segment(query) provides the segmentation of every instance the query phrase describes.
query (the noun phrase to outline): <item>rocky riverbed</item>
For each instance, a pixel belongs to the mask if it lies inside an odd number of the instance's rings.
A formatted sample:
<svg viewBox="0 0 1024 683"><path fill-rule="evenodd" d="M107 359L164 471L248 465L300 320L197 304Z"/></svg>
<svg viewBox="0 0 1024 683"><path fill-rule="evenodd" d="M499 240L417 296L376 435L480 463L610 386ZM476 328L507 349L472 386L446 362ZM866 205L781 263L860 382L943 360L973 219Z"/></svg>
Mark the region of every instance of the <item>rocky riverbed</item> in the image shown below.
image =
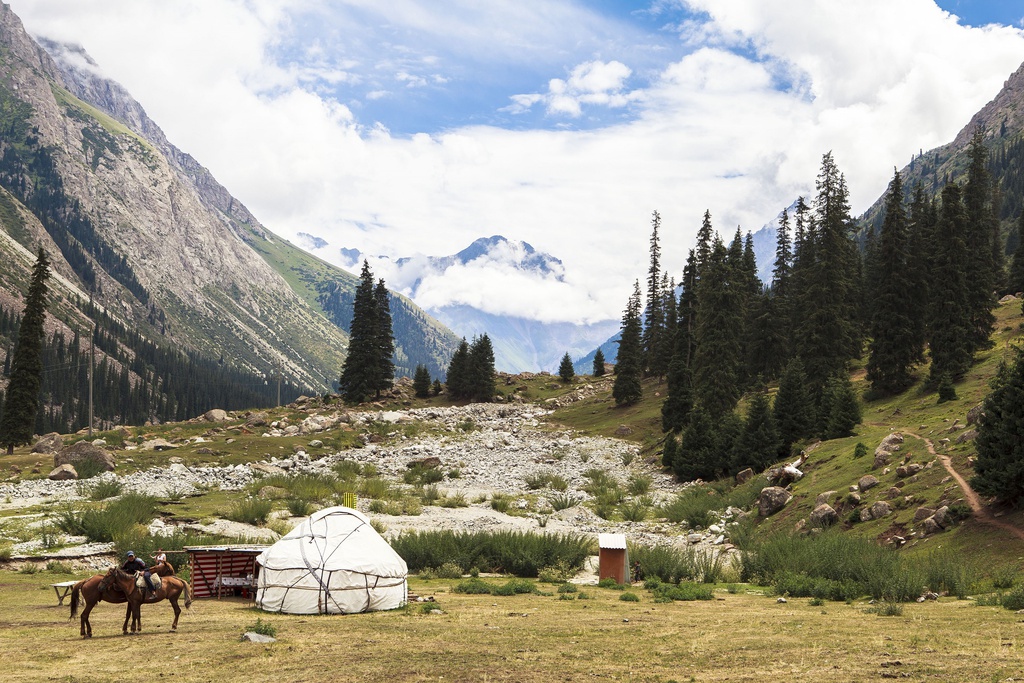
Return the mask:
<svg viewBox="0 0 1024 683"><path fill-rule="evenodd" d="M636 444L617 439L582 436L544 424L541 419L550 412L543 406L526 404L474 404L469 406L327 414L311 405L300 429L311 445L289 455L235 465L188 467L169 454L168 465L122 475L108 471L91 481L117 478L126 490L164 498L195 495L212 489L232 491L241 489L269 473L328 473L343 459L374 467L381 477L400 483L413 462L424 462L446 474L436 487L445 496L461 495L469 505L462 507L423 506L419 515L388 515L369 512L370 500L360 498L358 508L383 524L388 535L408 529L508 529L595 534L601 532L626 533L630 539L662 543L724 545L723 531L732 514L708 530L694 531L665 521L613 522L600 518L583 503L555 513L545 499L556 492L530 488L527 482L541 476L559 477L567 483L565 494L585 503L592 498L585 490L588 470L601 470L625 487L631 478L649 479L648 500L656 505L670 500L683 488L654 464L642 461ZM80 482L31 479L13 483L0 483L0 509L23 508L49 502L75 502L83 498ZM364 446L323 455L322 441L342 420L351 428L364 429ZM219 520L198 527L211 532L273 539L273 532ZM276 421L263 425L262 438L271 441L297 432ZM493 510L487 499L498 493L510 497L509 514ZM16 554L35 555L30 541L15 548ZM155 520L150 532L158 534L171 527ZM84 554L95 553L98 548L90 547ZM73 556L73 547L61 552Z"/></svg>

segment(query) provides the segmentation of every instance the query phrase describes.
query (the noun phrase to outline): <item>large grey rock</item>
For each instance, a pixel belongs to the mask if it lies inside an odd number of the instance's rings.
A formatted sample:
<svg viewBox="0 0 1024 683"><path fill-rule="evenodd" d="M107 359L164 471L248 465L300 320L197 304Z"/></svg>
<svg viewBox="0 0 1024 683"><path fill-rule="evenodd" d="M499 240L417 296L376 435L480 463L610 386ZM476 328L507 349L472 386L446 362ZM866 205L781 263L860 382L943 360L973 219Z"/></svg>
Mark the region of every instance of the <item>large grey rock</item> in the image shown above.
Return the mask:
<svg viewBox="0 0 1024 683"><path fill-rule="evenodd" d="M980 403L969 410L967 414L967 423L970 425L978 425L984 413L983 404Z"/></svg>
<svg viewBox="0 0 1024 683"><path fill-rule="evenodd" d="M39 453L48 455L52 455L58 452L63 447L63 441L61 435L55 432L52 432L41 437L33 446L31 450L32 453Z"/></svg>
<svg viewBox="0 0 1024 683"><path fill-rule="evenodd" d="M939 533L943 531L943 527L937 523L933 517L929 517L921 522L921 535L929 535Z"/></svg>
<svg viewBox="0 0 1024 683"><path fill-rule="evenodd" d="M106 471L113 471L115 467L115 461L112 453L85 441L80 441L70 446L64 447L54 455L54 466L58 467L64 464L76 465L84 461L91 461L97 463Z"/></svg>
<svg viewBox="0 0 1024 683"><path fill-rule="evenodd" d="M831 526L835 524L839 521L838 513L829 504L819 504L812 512L809 519L810 525L815 528L822 528Z"/></svg>
<svg viewBox="0 0 1024 683"><path fill-rule="evenodd" d="M974 429L968 429L956 437L955 442L957 444L962 444L975 439L978 435L978 430Z"/></svg>
<svg viewBox="0 0 1024 683"><path fill-rule="evenodd" d="M737 473L735 478L737 485L741 485L745 483L754 477L754 472L751 468L747 468Z"/></svg>
<svg viewBox="0 0 1024 683"><path fill-rule="evenodd" d="M267 412L256 412L251 414L247 420L246 425L251 427L260 426L264 426L267 424L268 416Z"/></svg>
<svg viewBox="0 0 1024 683"><path fill-rule="evenodd" d="M893 452L898 451L905 438L901 433L896 432L886 436L875 450L872 469L877 469L889 464Z"/></svg>
<svg viewBox="0 0 1024 683"><path fill-rule="evenodd" d="M889 503L884 501L877 501L868 508L870 512L872 519L880 519L889 515L893 511Z"/></svg>
<svg viewBox="0 0 1024 683"><path fill-rule="evenodd" d="M913 521L916 523L920 522L930 517L935 513L934 509L922 506L917 509L914 516Z"/></svg>
<svg viewBox="0 0 1024 683"><path fill-rule="evenodd" d="M265 643L272 643L277 642L276 638L264 635L254 632L246 632L242 637L242 641L246 642Z"/></svg>
<svg viewBox="0 0 1024 683"><path fill-rule="evenodd" d="M761 491L758 501L758 507L760 516L765 517L770 516L783 508L793 497L790 492L780 487L773 486L767 487Z"/></svg>
<svg viewBox="0 0 1024 683"><path fill-rule="evenodd" d="M78 479L78 474L73 465L66 463L53 469L48 475L48 479L56 481L69 480L74 480Z"/></svg>
<svg viewBox="0 0 1024 683"><path fill-rule="evenodd" d="M864 475L858 482L858 487L861 492L865 492L879 484L879 480L872 475Z"/></svg>
<svg viewBox="0 0 1024 683"><path fill-rule="evenodd" d="M178 448L178 446L163 438L158 438L143 442L142 447L141 445L142 450L146 450L163 451Z"/></svg>
<svg viewBox="0 0 1024 683"><path fill-rule="evenodd" d="M942 506L936 510L932 518L937 524L943 528L945 528L949 525L948 512L948 506Z"/></svg>
<svg viewBox="0 0 1024 683"><path fill-rule="evenodd" d="M820 506L824 504L828 504L831 499L835 496L837 492L833 490L829 490L831 491L826 491L819 494L816 499L816 506Z"/></svg>
<svg viewBox="0 0 1024 683"><path fill-rule="evenodd" d="M222 409L211 409L204 414L203 417L207 422L222 422L227 420L228 416L226 411Z"/></svg>
<svg viewBox="0 0 1024 683"><path fill-rule="evenodd" d="M918 473L924 469L924 466L918 463L910 463L898 466L896 469L896 476L899 478L906 478Z"/></svg>

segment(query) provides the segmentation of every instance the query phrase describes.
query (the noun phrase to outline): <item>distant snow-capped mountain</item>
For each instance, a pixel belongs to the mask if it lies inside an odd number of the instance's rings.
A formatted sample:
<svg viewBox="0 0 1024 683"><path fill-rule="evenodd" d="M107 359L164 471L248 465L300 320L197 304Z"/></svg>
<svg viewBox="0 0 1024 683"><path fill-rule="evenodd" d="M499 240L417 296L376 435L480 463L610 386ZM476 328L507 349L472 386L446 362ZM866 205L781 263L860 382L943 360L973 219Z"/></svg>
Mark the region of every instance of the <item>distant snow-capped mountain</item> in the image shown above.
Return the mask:
<svg viewBox="0 0 1024 683"><path fill-rule="evenodd" d="M530 243L494 235L478 239L457 253L444 256L416 255L397 258L364 254L355 249L339 248L336 252L342 265L357 272L365 258L377 276L385 278L389 286L406 295L458 334L468 339L486 332L493 342L497 369L510 372L556 370L564 353L578 359L618 330L618 320L571 322L552 320L549 314L550 302L536 299L553 297L551 292L565 286L565 267L558 257L536 250ZM527 303L514 310L500 308L488 294L512 287L522 292L537 291L533 306ZM328 246L325 241L313 235L303 235L304 243L319 250Z"/></svg>

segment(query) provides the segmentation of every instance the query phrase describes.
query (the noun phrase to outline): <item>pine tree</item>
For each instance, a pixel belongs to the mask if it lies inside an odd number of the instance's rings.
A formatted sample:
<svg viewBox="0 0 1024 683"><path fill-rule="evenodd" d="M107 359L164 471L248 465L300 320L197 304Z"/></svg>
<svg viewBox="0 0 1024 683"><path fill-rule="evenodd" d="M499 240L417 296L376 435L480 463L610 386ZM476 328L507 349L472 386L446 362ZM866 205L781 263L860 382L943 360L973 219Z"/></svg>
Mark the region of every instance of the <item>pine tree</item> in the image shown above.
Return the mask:
<svg viewBox="0 0 1024 683"><path fill-rule="evenodd" d="M374 387L376 396L380 397L380 392L391 388L394 380L394 364L393 359L395 348L389 300L389 294L385 286L385 280L379 279L374 291L374 311L375 315L374 332L374 345L375 357L374 361L375 381Z"/></svg>
<svg viewBox="0 0 1024 683"><path fill-rule="evenodd" d="M916 305L913 283L910 278L907 221L903 201L902 179L897 170L890 184L885 200L885 214L880 235L870 261L868 279L871 283L871 312L869 356L867 367L867 378L875 392L882 396L902 392L912 381L911 370L918 356L918 339L910 313Z"/></svg>
<svg viewBox="0 0 1024 683"><path fill-rule="evenodd" d="M602 377L605 373L605 357L602 349L599 347L596 351L594 356L592 373L594 377Z"/></svg>
<svg viewBox="0 0 1024 683"><path fill-rule="evenodd" d="M966 218L961 198L960 188L953 183L943 188L941 214L935 229L935 257L932 264L932 286L930 295L928 315L929 343L931 359L930 381L934 386L945 371L956 381L962 378L972 363L974 348L971 343L973 324L968 298L968 262L966 241Z"/></svg>
<svg viewBox="0 0 1024 683"><path fill-rule="evenodd" d="M845 370L849 360L860 355L861 347L860 325L857 318L859 294L859 258L850 233L851 224L846 183L830 154L826 153L815 185L818 192L813 211L813 234L807 238L813 248L812 261L807 265L806 278L801 282L799 336L798 352L804 363L813 394L819 398L830 377Z"/></svg>
<svg viewBox="0 0 1024 683"><path fill-rule="evenodd" d="M562 383L569 383L573 381L575 374L572 360L570 355L567 351L561 360L558 372Z"/></svg>
<svg viewBox="0 0 1024 683"><path fill-rule="evenodd" d="M781 377L779 387L773 404L773 414L781 439L780 451L781 457L788 457L792 444L811 435L814 423L815 409L812 397L809 391L803 365L799 358L794 358L787 366Z"/></svg>
<svg viewBox="0 0 1024 683"><path fill-rule="evenodd" d="M681 481L692 481L698 479L710 479L714 477L715 467L719 459L718 446L713 421L706 411L699 407L693 411L689 424L682 434L673 463L674 474Z"/></svg>
<svg viewBox="0 0 1024 683"><path fill-rule="evenodd" d="M832 377L826 387L822 402L821 413L823 420L821 427L822 438L829 439L843 438L852 435L854 429L861 421L862 417L860 405L847 374L841 374Z"/></svg>
<svg viewBox="0 0 1024 683"><path fill-rule="evenodd" d="M908 312L912 329L914 345L914 361L918 363L923 361L927 337L927 312L929 304L931 287L931 266L935 245L933 244L935 224L937 220L933 202L925 199L922 186L916 185L908 219L908 251L907 274L910 290L913 294L913 302Z"/></svg>
<svg viewBox="0 0 1024 683"><path fill-rule="evenodd" d="M743 429L737 440L735 450L737 458L732 469L737 471L750 467L759 472L764 470L778 459L781 441L766 389L762 384L755 392L750 402Z"/></svg>
<svg viewBox="0 0 1024 683"><path fill-rule="evenodd" d="M485 333L475 339L469 349L469 371L471 398L478 402L492 402L496 393L495 370L495 361L492 344L488 335Z"/></svg>
<svg viewBox="0 0 1024 683"><path fill-rule="evenodd" d="M629 299L623 316L616 363L616 375L612 393L617 406L632 405L642 399L642 353L640 295L639 283L635 282L633 293Z"/></svg>
<svg viewBox="0 0 1024 683"><path fill-rule="evenodd" d="M994 248L993 235L995 231L998 246L998 228L993 232L994 217L991 204L990 177L986 167L987 155L981 130L977 129L972 137L968 152L969 160L967 180L962 193L965 216L965 240L968 277L966 281L967 291L967 303L971 318L970 341L974 350L989 347L995 320L993 310L996 302L992 294L996 286L997 276L993 253L998 247Z"/></svg>
<svg viewBox="0 0 1024 683"><path fill-rule="evenodd" d="M6 390L0 414L0 446L5 447L8 455L12 454L15 446L30 443L37 416L42 378L42 347L44 339L44 322L46 317L49 270L50 264L47 253L40 247L35 262L11 364L10 380Z"/></svg>
<svg viewBox="0 0 1024 683"><path fill-rule="evenodd" d="M695 401L715 420L732 411L740 395L739 385L742 362L742 349L741 344L743 317L741 293L736 283L736 272L729 266L726 249L720 239L716 238L710 259L701 276L697 288L698 299L696 329L697 343L692 367L694 368L693 381Z"/></svg>
<svg viewBox="0 0 1024 683"><path fill-rule="evenodd" d="M680 334L676 338L676 350L673 356L667 375L667 396L661 408L662 422L662 431L667 432L673 432L681 430L686 424L690 412L693 406L693 395L690 369L686 361L686 356L685 348L688 343L687 338Z"/></svg>
<svg viewBox="0 0 1024 683"><path fill-rule="evenodd" d="M665 439L662 456L662 466L667 469L673 469L679 446L679 442L674 433L669 433Z"/></svg>
<svg viewBox="0 0 1024 683"><path fill-rule="evenodd" d="M431 379L429 370L424 364L417 364L414 375L413 382L413 390L417 398L425 398L429 397L431 386Z"/></svg>
<svg viewBox="0 0 1024 683"><path fill-rule="evenodd" d="M368 262L364 260L359 283L356 290L353 306L353 315L350 327L350 342L347 356L344 362L339 383L339 391L348 403L361 403L380 389L379 357L378 334L380 323L377 300L374 289L374 280Z"/></svg>
<svg viewBox="0 0 1024 683"><path fill-rule="evenodd" d="M1012 257L1008 278L1007 287L1007 292L1011 294L1016 294L1024 291L1024 238L1019 237L1024 235L1024 211L1023 209L1018 217L1017 226L1018 241Z"/></svg>
<svg viewBox="0 0 1024 683"><path fill-rule="evenodd" d="M663 372L658 354L663 350L664 315L661 285L660 248L658 231L660 226L660 214L654 210L652 218L652 232L650 240L650 259L647 283L647 296L643 315L644 325L642 337L644 375L656 376Z"/></svg>
<svg viewBox="0 0 1024 683"><path fill-rule="evenodd" d="M1003 365L993 383L993 389L986 399L976 441L978 455L971 484L974 489L983 495L992 496L1003 502L1017 506L1024 497L1024 441L1021 437L1024 432L1024 350L1018 348L1010 366Z"/></svg>
<svg viewBox="0 0 1024 683"><path fill-rule="evenodd" d="M453 354L446 375L446 386L449 397L453 400L465 400L471 396L469 345L464 337Z"/></svg>
<svg viewBox="0 0 1024 683"><path fill-rule="evenodd" d="M715 235L713 230L710 211L706 210L703 216L702 224L698 231L696 236L695 271L695 277L699 279L701 272L710 260Z"/></svg>

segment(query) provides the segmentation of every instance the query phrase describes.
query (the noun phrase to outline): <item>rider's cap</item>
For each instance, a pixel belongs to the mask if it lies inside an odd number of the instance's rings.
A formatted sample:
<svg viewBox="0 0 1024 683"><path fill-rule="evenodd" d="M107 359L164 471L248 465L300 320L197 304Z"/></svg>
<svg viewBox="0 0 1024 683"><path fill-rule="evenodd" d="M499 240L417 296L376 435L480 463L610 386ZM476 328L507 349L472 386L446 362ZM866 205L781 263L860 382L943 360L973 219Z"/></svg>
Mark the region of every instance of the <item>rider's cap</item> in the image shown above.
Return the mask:
<svg viewBox="0 0 1024 683"><path fill-rule="evenodd" d="M135 553L133 551L129 551L127 554L128 557L134 557Z"/></svg>

